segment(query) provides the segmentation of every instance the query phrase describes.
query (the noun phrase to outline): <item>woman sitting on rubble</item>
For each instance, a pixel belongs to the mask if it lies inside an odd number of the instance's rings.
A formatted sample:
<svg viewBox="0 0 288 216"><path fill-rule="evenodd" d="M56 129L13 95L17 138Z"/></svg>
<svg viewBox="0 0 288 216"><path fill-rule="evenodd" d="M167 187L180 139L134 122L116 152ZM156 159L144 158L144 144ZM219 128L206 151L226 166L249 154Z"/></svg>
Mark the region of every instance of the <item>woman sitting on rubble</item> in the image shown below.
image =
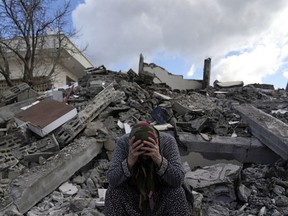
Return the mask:
<svg viewBox="0 0 288 216"><path fill-rule="evenodd" d="M106 193L105 204L105 215L110 216L115 216L128 215L132 216L145 215L159 215L183 216L190 215L187 201L184 190L182 186L184 179L184 173L180 158L179 152L175 138L168 134L164 133L159 133L153 126L146 122L138 122L132 129L130 134L123 135L117 142L109 169L107 173L107 177L109 182L109 186Z"/></svg>

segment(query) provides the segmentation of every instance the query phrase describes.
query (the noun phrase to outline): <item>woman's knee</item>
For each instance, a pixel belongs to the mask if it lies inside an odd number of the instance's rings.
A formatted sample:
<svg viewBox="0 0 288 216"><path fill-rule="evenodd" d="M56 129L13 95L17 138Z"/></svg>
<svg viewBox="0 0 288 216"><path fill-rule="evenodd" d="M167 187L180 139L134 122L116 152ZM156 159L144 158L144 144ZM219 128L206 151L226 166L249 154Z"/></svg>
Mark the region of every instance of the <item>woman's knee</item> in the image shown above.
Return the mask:
<svg viewBox="0 0 288 216"><path fill-rule="evenodd" d="M105 195L105 200L109 200L113 199L112 200L116 199L117 200L123 196L123 192L125 195L124 190L124 189L120 187L116 187L114 188L108 187L108 188Z"/></svg>
<svg viewBox="0 0 288 216"><path fill-rule="evenodd" d="M190 213L190 209L187 201L184 189L181 187L177 187L179 188L170 188L165 191L166 200L165 205L165 215L173 215L186 216L191 215Z"/></svg>
<svg viewBox="0 0 288 216"><path fill-rule="evenodd" d="M181 198L185 198L186 200L185 192L183 188L181 187L178 187L174 188L169 188L165 189L165 195L167 195L169 197Z"/></svg>

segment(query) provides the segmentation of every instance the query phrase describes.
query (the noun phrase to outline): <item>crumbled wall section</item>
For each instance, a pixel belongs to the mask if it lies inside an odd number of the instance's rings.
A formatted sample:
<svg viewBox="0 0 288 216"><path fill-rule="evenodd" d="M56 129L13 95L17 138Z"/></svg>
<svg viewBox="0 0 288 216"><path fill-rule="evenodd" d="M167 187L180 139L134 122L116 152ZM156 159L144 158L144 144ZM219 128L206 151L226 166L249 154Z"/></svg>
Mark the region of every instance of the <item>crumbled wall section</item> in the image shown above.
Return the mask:
<svg viewBox="0 0 288 216"><path fill-rule="evenodd" d="M85 107L85 109L79 112L77 118L74 118L67 122L58 129L55 134L56 138L60 145L60 146L64 146L66 145L71 141L85 128L87 124L97 117L111 102L121 99L125 96L123 92L114 90L113 83L110 85L105 89L97 95L95 97L92 102Z"/></svg>
<svg viewBox="0 0 288 216"><path fill-rule="evenodd" d="M139 63L139 72L138 70L139 75L144 75L144 77L150 77L153 81L155 83L165 83L173 89L185 90L194 89L200 89L203 87L202 82L203 84L203 80L183 79L183 75L175 75L170 73L163 68L153 63L149 64L148 64L144 62L144 58L142 54L140 54ZM205 76L206 82L208 82L209 87L210 71L209 69L209 76ZM211 58L210 60L210 65L211 63Z"/></svg>
<svg viewBox="0 0 288 216"><path fill-rule="evenodd" d="M85 165L89 162L100 153L103 145L98 143L95 138L84 139L80 139L76 140L68 146L63 149L57 154L53 157L48 160L43 166L36 167L33 169L28 171L24 174L20 176L12 182L11 187L11 192L14 202L18 209L20 213L25 213L43 198L55 190L59 186L64 182L68 180L74 173Z"/></svg>
<svg viewBox="0 0 288 216"><path fill-rule="evenodd" d="M19 133L10 134L6 136L0 140L0 169L1 171L6 169L7 168L17 164L18 162L18 158L12 152L19 148L27 142L27 141L23 135L23 134L19 132Z"/></svg>
<svg viewBox="0 0 288 216"><path fill-rule="evenodd" d="M161 67L158 66L154 64L148 64L150 65L144 64L143 71L147 73L153 74L155 77L153 81L156 83L165 83L173 89L185 90L188 89L201 89L202 87L202 81L198 80L188 79L183 79L183 76L181 75L174 75L170 73Z"/></svg>

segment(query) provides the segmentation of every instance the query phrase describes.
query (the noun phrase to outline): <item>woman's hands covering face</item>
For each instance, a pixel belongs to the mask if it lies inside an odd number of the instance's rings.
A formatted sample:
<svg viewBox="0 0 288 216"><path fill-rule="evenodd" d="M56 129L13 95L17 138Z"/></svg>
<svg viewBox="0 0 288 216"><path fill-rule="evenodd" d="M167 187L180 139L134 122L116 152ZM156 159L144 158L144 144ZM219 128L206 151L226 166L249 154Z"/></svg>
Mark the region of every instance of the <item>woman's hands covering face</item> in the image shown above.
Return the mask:
<svg viewBox="0 0 288 216"><path fill-rule="evenodd" d="M155 162L153 163L157 164L159 168L160 167L162 162L162 155L160 154L159 145L158 139L155 140L150 137L148 137L148 140L150 141L143 141L144 146L140 148L142 149L140 150L144 150L143 156L148 157L149 157Z"/></svg>
<svg viewBox="0 0 288 216"><path fill-rule="evenodd" d="M135 140L135 137L131 137L133 138L129 139L129 147L128 162L128 166L130 170L135 164L140 156L143 156L143 158L147 158L150 157L158 167L160 167L162 162L162 157L159 150L159 144L158 139L155 140L150 137L148 137L148 140L150 141L144 140L145 141L139 140Z"/></svg>
<svg viewBox="0 0 288 216"><path fill-rule="evenodd" d="M129 152L127 162L128 160L128 168L130 169L134 166L137 161L139 157L139 156L143 154L145 150L142 149L143 145L144 147L144 142L143 144L142 140L136 140L135 142L135 137L131 137L133 138L129 139Z"/></svg>

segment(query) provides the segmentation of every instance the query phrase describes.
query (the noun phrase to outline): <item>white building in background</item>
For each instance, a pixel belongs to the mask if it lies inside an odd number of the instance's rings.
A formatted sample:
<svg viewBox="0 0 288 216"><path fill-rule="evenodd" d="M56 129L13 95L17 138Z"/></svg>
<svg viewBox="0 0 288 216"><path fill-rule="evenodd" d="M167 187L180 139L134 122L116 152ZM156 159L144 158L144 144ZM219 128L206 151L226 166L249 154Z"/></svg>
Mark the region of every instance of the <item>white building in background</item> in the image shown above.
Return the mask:
<svg viewBox="0 0 288 216"><path fill-rule="evenodd" d="M63 35L63 44L65 44L60 51L60 56L59 61L55 69L55 72L52 77L50 87L55 88L64 86L76 81L83 76L87 72L83 71L87 68L94 66L92 64L83 54L67 37ZM53 60L57 54L58 48L59 43L56 35L50 35L46 41L44 48L42 48L46 51L42 54L36 55L36 63L34 71L34 76L39 78L47 76L51 69L53 65ZM19 83L23 73L23 66L12 52L8 57L9 64L11 73L11 79L15 84ZM8 88L8 87L2 74L0 74L0 92ZM40 91L44 91L47 90L48 86L43 86L37 89ZM0 57L0 65L2 59Z"/></svg>

